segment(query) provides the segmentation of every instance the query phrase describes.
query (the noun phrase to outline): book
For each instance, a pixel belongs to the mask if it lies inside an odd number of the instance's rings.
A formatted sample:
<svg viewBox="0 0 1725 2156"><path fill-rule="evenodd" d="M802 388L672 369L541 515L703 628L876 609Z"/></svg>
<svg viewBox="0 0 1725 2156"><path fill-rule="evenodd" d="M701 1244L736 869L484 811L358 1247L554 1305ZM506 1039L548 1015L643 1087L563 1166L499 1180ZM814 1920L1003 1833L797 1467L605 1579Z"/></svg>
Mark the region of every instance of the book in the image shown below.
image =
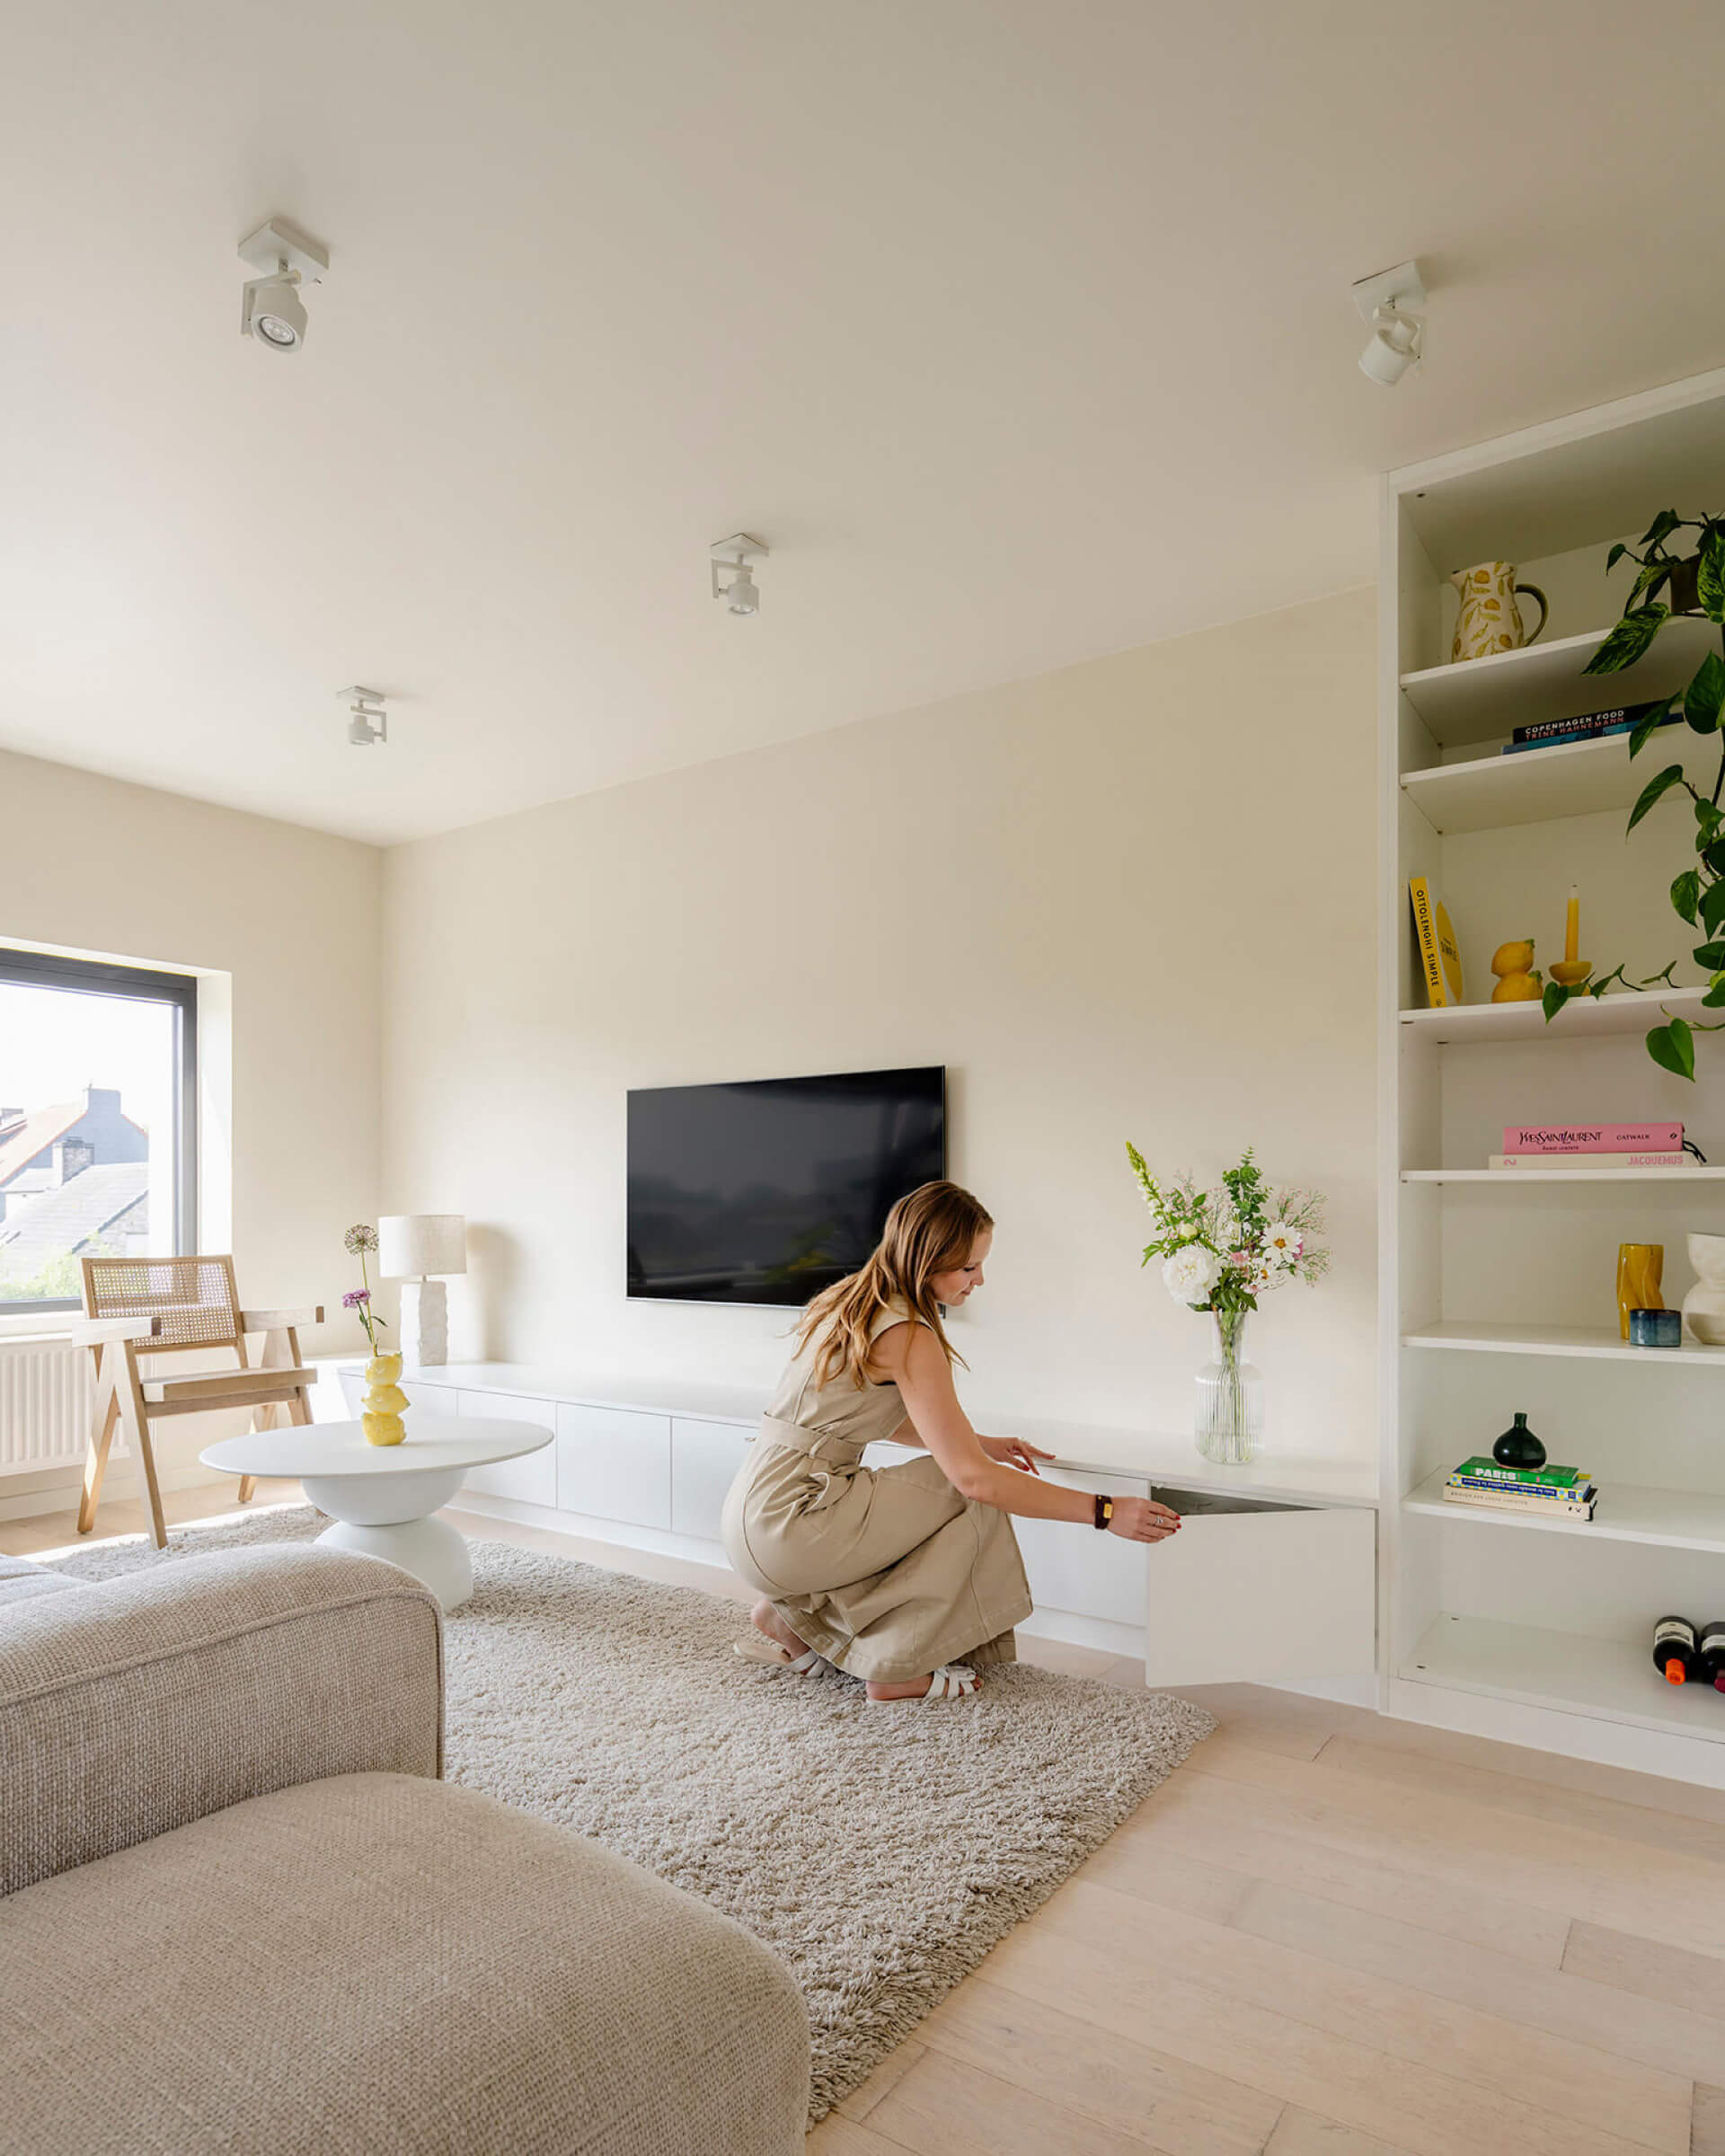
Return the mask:
<svg viewBox="0 0 1725 2156"><path fill-rule="evenodd" d="M1597 1492L1597 1486L1588 1478L1571 1487L1534 1486L1517 1487L1480 1478L1464 1476L1453 1472L1446 1480L1446 1487L1498 1496L1506 1496L1537 1506L1590 1500Z"/></svg>
<svg viewBox="0 0 1725 2156"><path fill-rule="evenodd" d="M1594 1517L1594 1500L1545 1502L1520 1496L1479 1490L1460 1489L1447 1485L1443 1493L1444 1502L1534 1517L1590 1520Z"/></svg>
<svg viewBox="0 0 1725 2156"><path fill-rule="evenodd" d="M1494 1153L1488 1156L1488 1166L1493 1170L1558 1169L1561 1170L1663 1168L1695 1165L1693 1156L1682 1152L1574 1152Z"/></svg>
<svg viewBox="0 0 1725 2156"><path fill-rule="evenodd" d="M1685 1126L1679 1122L1576 1125L1518 1125L1503 1127L1502 1151L1505 1154L1622 1152L1675 1152L1683 1149Z"/></svg>
<svg viewBox="0 0 1725 2156"><path fill-rule="evenodd" d="M1566 740L1582 739L1632 729L1658 708L1666 711L1660 725L1675 723L1682 712L1670 708L1673 700L1667 698L1560 719L1538 721L1513 729L1511 745L1520 747L1549 746Z"/></svg>
<svg viewBox="0 0 1725 2156"><path fill-rule="evenodd" d="M1425 877L1413 877L1409 885L1416 935L1429 1007L1438 1008L1461 1004L1464 1000L1462 965L1457 941L1446 907Z"/></svg>
<svg viewBox="0 0 1725 2156"><path fill-rule="evenodd" d="M1536 1469L1507 1467L1490 1456L1473 1455L1452 1471L1453 1474L1523 1488L1556 1488L1567 1490L1592 1482L1591 1471L1549 1462Z"/></svg>

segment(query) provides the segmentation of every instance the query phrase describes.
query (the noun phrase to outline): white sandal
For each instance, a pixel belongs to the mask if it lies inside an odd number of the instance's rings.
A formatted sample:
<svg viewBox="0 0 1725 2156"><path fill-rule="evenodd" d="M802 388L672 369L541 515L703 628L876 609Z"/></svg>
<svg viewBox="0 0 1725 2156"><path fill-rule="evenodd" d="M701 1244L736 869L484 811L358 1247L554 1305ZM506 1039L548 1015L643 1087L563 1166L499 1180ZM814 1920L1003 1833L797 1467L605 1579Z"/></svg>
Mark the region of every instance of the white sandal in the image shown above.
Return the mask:
<svg viewBox="0 0 1725 2156"><path fill-rule="evenodd" d="M927 1692L921 1695L909 1695L904 1700L871 1700L871 1704L920 1703L972 1696L978 1690L979 1682L976 1672L966 1665L940 1666L933 1674Z"/></svg>
<svg viewBox="0 0 1725 2156"><path fill-rule="evenodd" d="M833 1664L815 1650L809 1648L795 1658L775 1642L762 1637L759 1640L733 1642L733 1652L745 1661L788 1674L809 1674L820 1672L840 1674Z"/></svg>

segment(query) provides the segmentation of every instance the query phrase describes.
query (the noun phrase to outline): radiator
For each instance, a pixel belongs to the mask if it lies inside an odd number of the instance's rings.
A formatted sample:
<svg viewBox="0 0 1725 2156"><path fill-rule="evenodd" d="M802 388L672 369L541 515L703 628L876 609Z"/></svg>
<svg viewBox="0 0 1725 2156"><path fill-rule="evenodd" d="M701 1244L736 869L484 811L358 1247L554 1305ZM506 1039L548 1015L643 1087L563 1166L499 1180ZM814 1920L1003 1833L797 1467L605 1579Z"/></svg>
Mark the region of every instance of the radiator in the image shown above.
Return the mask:
<svg viewBox="0 0 1725 2156"><path fill-rule="evenodd" d="M51 1339L0 1339L0 1471L75 1462L84 1456L93 1406L93 1368L90 1352Z"/></svg>

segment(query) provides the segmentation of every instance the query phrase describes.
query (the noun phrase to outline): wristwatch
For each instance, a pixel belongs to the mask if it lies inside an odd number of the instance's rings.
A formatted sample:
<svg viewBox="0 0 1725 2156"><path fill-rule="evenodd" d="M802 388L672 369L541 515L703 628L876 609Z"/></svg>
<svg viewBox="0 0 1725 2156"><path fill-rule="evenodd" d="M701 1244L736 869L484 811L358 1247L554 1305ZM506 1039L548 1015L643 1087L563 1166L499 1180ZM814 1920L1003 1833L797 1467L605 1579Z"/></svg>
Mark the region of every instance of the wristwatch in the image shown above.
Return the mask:
<svg viewBox="0 0 1725 2156"><path fill-rule="evenodd" d="M1098 1493L1094 1498L1094 1527L1098 1530L1106 1530L1111 1519L1114 1505L1113 1498Z"/></svg>

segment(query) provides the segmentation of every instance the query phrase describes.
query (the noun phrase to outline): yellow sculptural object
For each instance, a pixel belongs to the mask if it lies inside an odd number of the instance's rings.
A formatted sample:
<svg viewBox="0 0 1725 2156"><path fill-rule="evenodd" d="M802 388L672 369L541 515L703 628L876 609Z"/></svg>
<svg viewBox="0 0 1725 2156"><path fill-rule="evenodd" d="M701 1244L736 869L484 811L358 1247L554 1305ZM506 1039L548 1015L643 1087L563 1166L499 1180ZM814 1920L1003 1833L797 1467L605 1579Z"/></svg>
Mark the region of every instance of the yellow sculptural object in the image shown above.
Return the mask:
<svg viewBox="0 0 1725 2156"><path fill-rule="evenodd" d="M1544 992L1540 974L1533 968L1535 944L1530 938L1501 944L1492 958L1491 970L1498 977L1491 999L1494 1003L1540 999Z"/></svg>
<svg viewBox="0 0 1725 2156"><path fill-rule="evenodd" d="M401 1353L373 1354L366 1365L367 1389L362 1401L362 1427L366 1442L377 1446L402 1444L405 1434L402 1416L409 1402L398 1382L403 1363Z"/></svg>

